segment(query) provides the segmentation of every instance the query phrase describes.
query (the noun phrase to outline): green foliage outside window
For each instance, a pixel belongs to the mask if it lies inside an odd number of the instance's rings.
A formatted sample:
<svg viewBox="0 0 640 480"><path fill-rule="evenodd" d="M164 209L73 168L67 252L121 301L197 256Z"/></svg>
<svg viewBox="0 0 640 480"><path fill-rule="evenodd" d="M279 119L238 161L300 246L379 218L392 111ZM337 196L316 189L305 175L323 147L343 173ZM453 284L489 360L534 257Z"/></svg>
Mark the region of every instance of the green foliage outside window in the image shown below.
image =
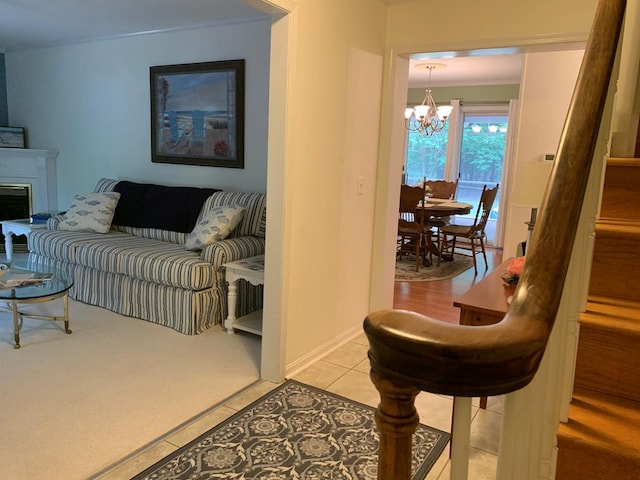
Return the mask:
<svg viewBox="0 0 640 480"><path fill-rule="evenodd" d="M460 166L461 180L474 182L491 183L499 182L501 178L506 140L507 123L465 123L463 130L463 137L460 156Z"/></svg>
<svg viewBox="0 0 640 480"><path fill-rule="evenodd" d="M417 132L409 132L408 136L406 166L405 167L405 183L411 185L417 184L425 178L430 179L440 179L444 177L444 170L446 157L448 130L449 124L447 123L444 129L429 136L423 135Z"/></svg>
<svg viewBox="0 0 640 480"><path fill-rule="evenodd" d="M502 175L502 169L506 139L507 124L505 117L500 117L501 122L487 121L492 117L476 117L475 119L484 121L469 121L464 123L459 168L461 181L488 183L498 182ZM416 132L409 132L408 137L405 179L405 183L416 184L425 177L429 179L439 179L444 178L444 169L446 158L448 131L448 123L442 131L426 137Z"/></svg>

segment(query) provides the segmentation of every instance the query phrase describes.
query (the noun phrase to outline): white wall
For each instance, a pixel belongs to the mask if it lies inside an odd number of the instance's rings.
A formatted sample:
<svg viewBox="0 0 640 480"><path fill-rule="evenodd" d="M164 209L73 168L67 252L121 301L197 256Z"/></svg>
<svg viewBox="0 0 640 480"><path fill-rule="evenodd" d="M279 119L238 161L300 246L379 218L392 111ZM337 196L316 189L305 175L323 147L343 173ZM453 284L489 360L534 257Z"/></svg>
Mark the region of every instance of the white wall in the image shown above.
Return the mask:
<svg viewBox="0 0 640 480"><path fill-rule="evenodd" d="M11 124L26 127L30 148L58 149L58 208L64 210L75 193L92 190L99 177L106 177L167 184L205 186L250 191L266 191L269 55L270 21L262 21L130 37L5 54L9 116ZM149 66L235 59L246 59L245 169L235 169L151 163L150 114Z"/></svg>
<svg viewBox="0 0 640 480"><path fill-rule="evenodd" d="M518 183L523 172L522 163L539 162L544 154L555 154L557 149L583 55L583 49L570 51L531 53L526 55L524 60L520 94L520 105L518 118L516 124L517 131L514 152L514 165L511 183L512 188ZM512 189L507 213L503 255L505 259L516 255L516 246L527 238L527 227L526 223L530 218L530 209L514 206ZM546 183L535 186L543 193Z"/></svg>
<svg viewBox="0 0 640 480"><path fill-rule="evenodd" d="M376 0L299 0L295 15L295 30L292 41L292 62L293 81L287 92L289 126L284 167L287 193L284 216L286 232L282 249L286 271L282 272L283 321L286 329L285 361L289 372L331 348L347 335L361 332L363 319L368 312L372 257L372 232L374 205L374 191L378 145L386 8ZM364 177L364 187L361 195L356 192L358 177Z"/></svg>
<svg viewBox="0 0 640 480"><path fill-rule="evenodd" d="M548 44L573 40L586 40L598 0L540 0L534 1L492 0L488 2L465 0L454 2L439 2L435 8L432 0L418 0L390 6L389 11L387 45L399 52L437 52L454 50Z"/></svg>

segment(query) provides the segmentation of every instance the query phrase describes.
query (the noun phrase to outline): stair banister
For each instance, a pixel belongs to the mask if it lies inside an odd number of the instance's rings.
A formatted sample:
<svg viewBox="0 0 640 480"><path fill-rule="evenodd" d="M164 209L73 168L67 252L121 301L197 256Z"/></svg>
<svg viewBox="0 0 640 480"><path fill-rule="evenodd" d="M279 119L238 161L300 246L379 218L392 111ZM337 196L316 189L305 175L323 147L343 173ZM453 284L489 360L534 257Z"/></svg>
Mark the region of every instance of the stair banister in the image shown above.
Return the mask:
<svg viewBox="0 0 640 480"><path fill-rule="evenodd" d="M408 480L410 476L411 454L411 436L419 421L413 401L420 391L465 397L499 395L515 391L527 385L536 373L551 332L560 300L581 210L619 37L625 5L625 0L600 0L585 52L549 182L541 207L541 213L527 255L527 261L509 310L500 323L488 326L463 326L446 323L412 312L396 310L382 310L369 314L363 323L370 345L369 354L372 381L380 393L381 400L376 415L380 438L378 478L382 480Z"/></svg>

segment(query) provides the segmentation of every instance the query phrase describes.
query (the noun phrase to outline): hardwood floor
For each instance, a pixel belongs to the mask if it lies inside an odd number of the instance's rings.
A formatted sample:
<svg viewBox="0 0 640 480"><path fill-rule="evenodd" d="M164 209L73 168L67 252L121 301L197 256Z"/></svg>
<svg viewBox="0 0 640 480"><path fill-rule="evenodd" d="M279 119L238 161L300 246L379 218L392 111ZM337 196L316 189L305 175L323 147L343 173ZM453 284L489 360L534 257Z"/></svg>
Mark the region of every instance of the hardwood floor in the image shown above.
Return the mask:
<svg viewBox="0 0 640 480"><path fill-rule="evenodd" d="M486 250L489 267L485 272L484 267L484 262L480 254L478 258L479 266L478 276L473 275L475 269L471 268L454 278L427 282L416 282L396 281L394 292L394 308L409 310L440 320L452 323L459 323L459 309L453 306L454 299L462 295L473 285L493 270L494 267L502 263L502 249L490 248Z"/></svg>

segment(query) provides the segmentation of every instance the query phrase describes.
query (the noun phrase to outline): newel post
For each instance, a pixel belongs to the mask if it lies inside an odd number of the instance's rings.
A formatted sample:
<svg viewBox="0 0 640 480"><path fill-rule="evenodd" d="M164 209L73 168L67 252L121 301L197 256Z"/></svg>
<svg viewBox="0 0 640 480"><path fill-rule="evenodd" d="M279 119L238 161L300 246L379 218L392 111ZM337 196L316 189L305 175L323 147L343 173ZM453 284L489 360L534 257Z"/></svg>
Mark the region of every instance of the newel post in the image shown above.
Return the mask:
<svg viewBox="0 0 640 480"><path fill-rule="evenodd" d="M400 386L371 370L370 374L372 381L379 393L381 400L375 414L375 420L380 433L378 473L378 480L410 480L411 476L412 438L419 422L419 418L415 408L415 399L419 391L416 387L408 386Z"/></svg>

